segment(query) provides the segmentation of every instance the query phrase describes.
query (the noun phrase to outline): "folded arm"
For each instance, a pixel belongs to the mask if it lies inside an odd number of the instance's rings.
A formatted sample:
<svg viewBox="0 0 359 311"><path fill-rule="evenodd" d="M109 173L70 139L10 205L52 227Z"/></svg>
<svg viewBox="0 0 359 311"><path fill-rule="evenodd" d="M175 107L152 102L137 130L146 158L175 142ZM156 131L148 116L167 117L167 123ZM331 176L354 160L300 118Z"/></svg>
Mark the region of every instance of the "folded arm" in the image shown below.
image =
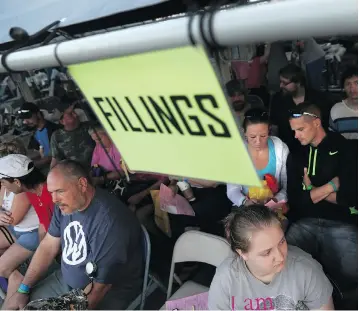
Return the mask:
<svg viewBox="0 0 359 311"><path fill-rule="evenodd" d="M310 194L311 201L315 204L325 199L334 192L333 188L330 184L326 184L324 185L319 187L315 187L309 192Z"/></svg>

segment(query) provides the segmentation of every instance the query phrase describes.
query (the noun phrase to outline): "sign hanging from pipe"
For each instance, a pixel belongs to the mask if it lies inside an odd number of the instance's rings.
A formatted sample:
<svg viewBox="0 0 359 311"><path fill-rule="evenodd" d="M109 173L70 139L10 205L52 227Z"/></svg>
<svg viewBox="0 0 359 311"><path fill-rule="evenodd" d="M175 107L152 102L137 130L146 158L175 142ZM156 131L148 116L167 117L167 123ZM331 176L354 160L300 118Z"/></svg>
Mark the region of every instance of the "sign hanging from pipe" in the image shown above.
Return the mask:
<svg viewBox="0 0 359 311"><path fill-rule="evenodd" d="M245 185L260 186L259 179L241 137L238 124L205 51L202 47L183 47L159 51L74 65L69 67L69 71L77 83L99 119L132 171L141 171Z"/></svg>

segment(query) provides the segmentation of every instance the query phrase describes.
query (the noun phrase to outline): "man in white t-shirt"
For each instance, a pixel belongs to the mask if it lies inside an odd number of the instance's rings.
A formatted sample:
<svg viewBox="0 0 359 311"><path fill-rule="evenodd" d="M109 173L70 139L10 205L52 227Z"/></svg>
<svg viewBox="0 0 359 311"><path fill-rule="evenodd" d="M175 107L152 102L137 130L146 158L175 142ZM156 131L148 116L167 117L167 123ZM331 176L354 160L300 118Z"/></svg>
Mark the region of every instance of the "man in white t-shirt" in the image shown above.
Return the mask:
<svg viewBox="0 0 359 311"><path fill-rule="evenodd" d="M358 72L357 68L353 67L349 67L343 74L342 78L342 82L346 95L346 99L334 105L331 110L329 122L331 130L342 134L345 138L350 139L358 139Z"/></svg>

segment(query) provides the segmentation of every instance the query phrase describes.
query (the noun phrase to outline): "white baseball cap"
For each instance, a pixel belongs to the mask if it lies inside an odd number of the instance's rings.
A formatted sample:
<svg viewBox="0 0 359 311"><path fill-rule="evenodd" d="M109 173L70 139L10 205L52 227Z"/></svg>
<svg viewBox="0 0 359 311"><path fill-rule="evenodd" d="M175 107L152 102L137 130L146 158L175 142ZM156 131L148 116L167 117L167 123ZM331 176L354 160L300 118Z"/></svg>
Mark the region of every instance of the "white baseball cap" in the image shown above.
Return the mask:
<svg viewBox="0 0 359 311"><path fill-rule="evenodd" d="M17 178L25 176L32 172L34 169L34 165L32 160L26 156L25 155L17 154L12 154L6 156L2 158L0 158L0 179L3 178Z"/></svg>

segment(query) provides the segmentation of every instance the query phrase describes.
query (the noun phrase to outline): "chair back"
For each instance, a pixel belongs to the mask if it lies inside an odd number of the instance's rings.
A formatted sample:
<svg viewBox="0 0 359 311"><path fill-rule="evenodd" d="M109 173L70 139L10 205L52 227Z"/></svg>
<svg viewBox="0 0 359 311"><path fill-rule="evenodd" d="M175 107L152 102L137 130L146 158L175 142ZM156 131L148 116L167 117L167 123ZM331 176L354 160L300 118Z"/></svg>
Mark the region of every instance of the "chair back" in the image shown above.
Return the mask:
<svg viewBox="0 0 359 311"><path fill-rule="evenodd" d="M247 96L247 102L251 108L265 108L263 100L258 96L256 95L251 95L251 94Z"/></svg>
<svg viewBox="0 0 359 311"><path fill-rule="evenodd" d="M143 241L144 251L145 265L144 276L142 293L141 298L140 310L144 310L143 309L145 303L147 287L148 283L149 269L151 254L151 244L150 240L149 235L146 228L142 225L141 226L143 234Z"/></svg>
<svg viewBox="0 0 359 311"><path fill-rule="evenodd" d="M146 228L142 225L141 224L142 234L142 239L143 237L142 243L144 254L145 267L144 272L143 285L142 289L141 294L136 297L130 304L127 308L126 310L133 310L140 306L139 310L143 310L147 294L148 281L149 277L149 267L151 255L151 244L150 240L149 235Z"/></svg>
<svg viewBox="0 0 359 311"><path fill-rule="evenodd" d="M195 230L191 230L182 234L178 239L175 245L173 253L172 261L173 263L186 262L200 262L209 264L216 267L226 258L227 258L232 252L228 243L224 238L214 235Z"/></svg>
<svg viewBox="0 0 359 311"><path fill-rule="evenodd" d="M168 288L167 299L171 296L174 268L176 263L185 262L200 262L209 264L216 267L220 265L228 256L233 255L229 244L224 238L214 235L195 230L191 230L182 234L178 239L175 245L173 253Z"/></svg>

